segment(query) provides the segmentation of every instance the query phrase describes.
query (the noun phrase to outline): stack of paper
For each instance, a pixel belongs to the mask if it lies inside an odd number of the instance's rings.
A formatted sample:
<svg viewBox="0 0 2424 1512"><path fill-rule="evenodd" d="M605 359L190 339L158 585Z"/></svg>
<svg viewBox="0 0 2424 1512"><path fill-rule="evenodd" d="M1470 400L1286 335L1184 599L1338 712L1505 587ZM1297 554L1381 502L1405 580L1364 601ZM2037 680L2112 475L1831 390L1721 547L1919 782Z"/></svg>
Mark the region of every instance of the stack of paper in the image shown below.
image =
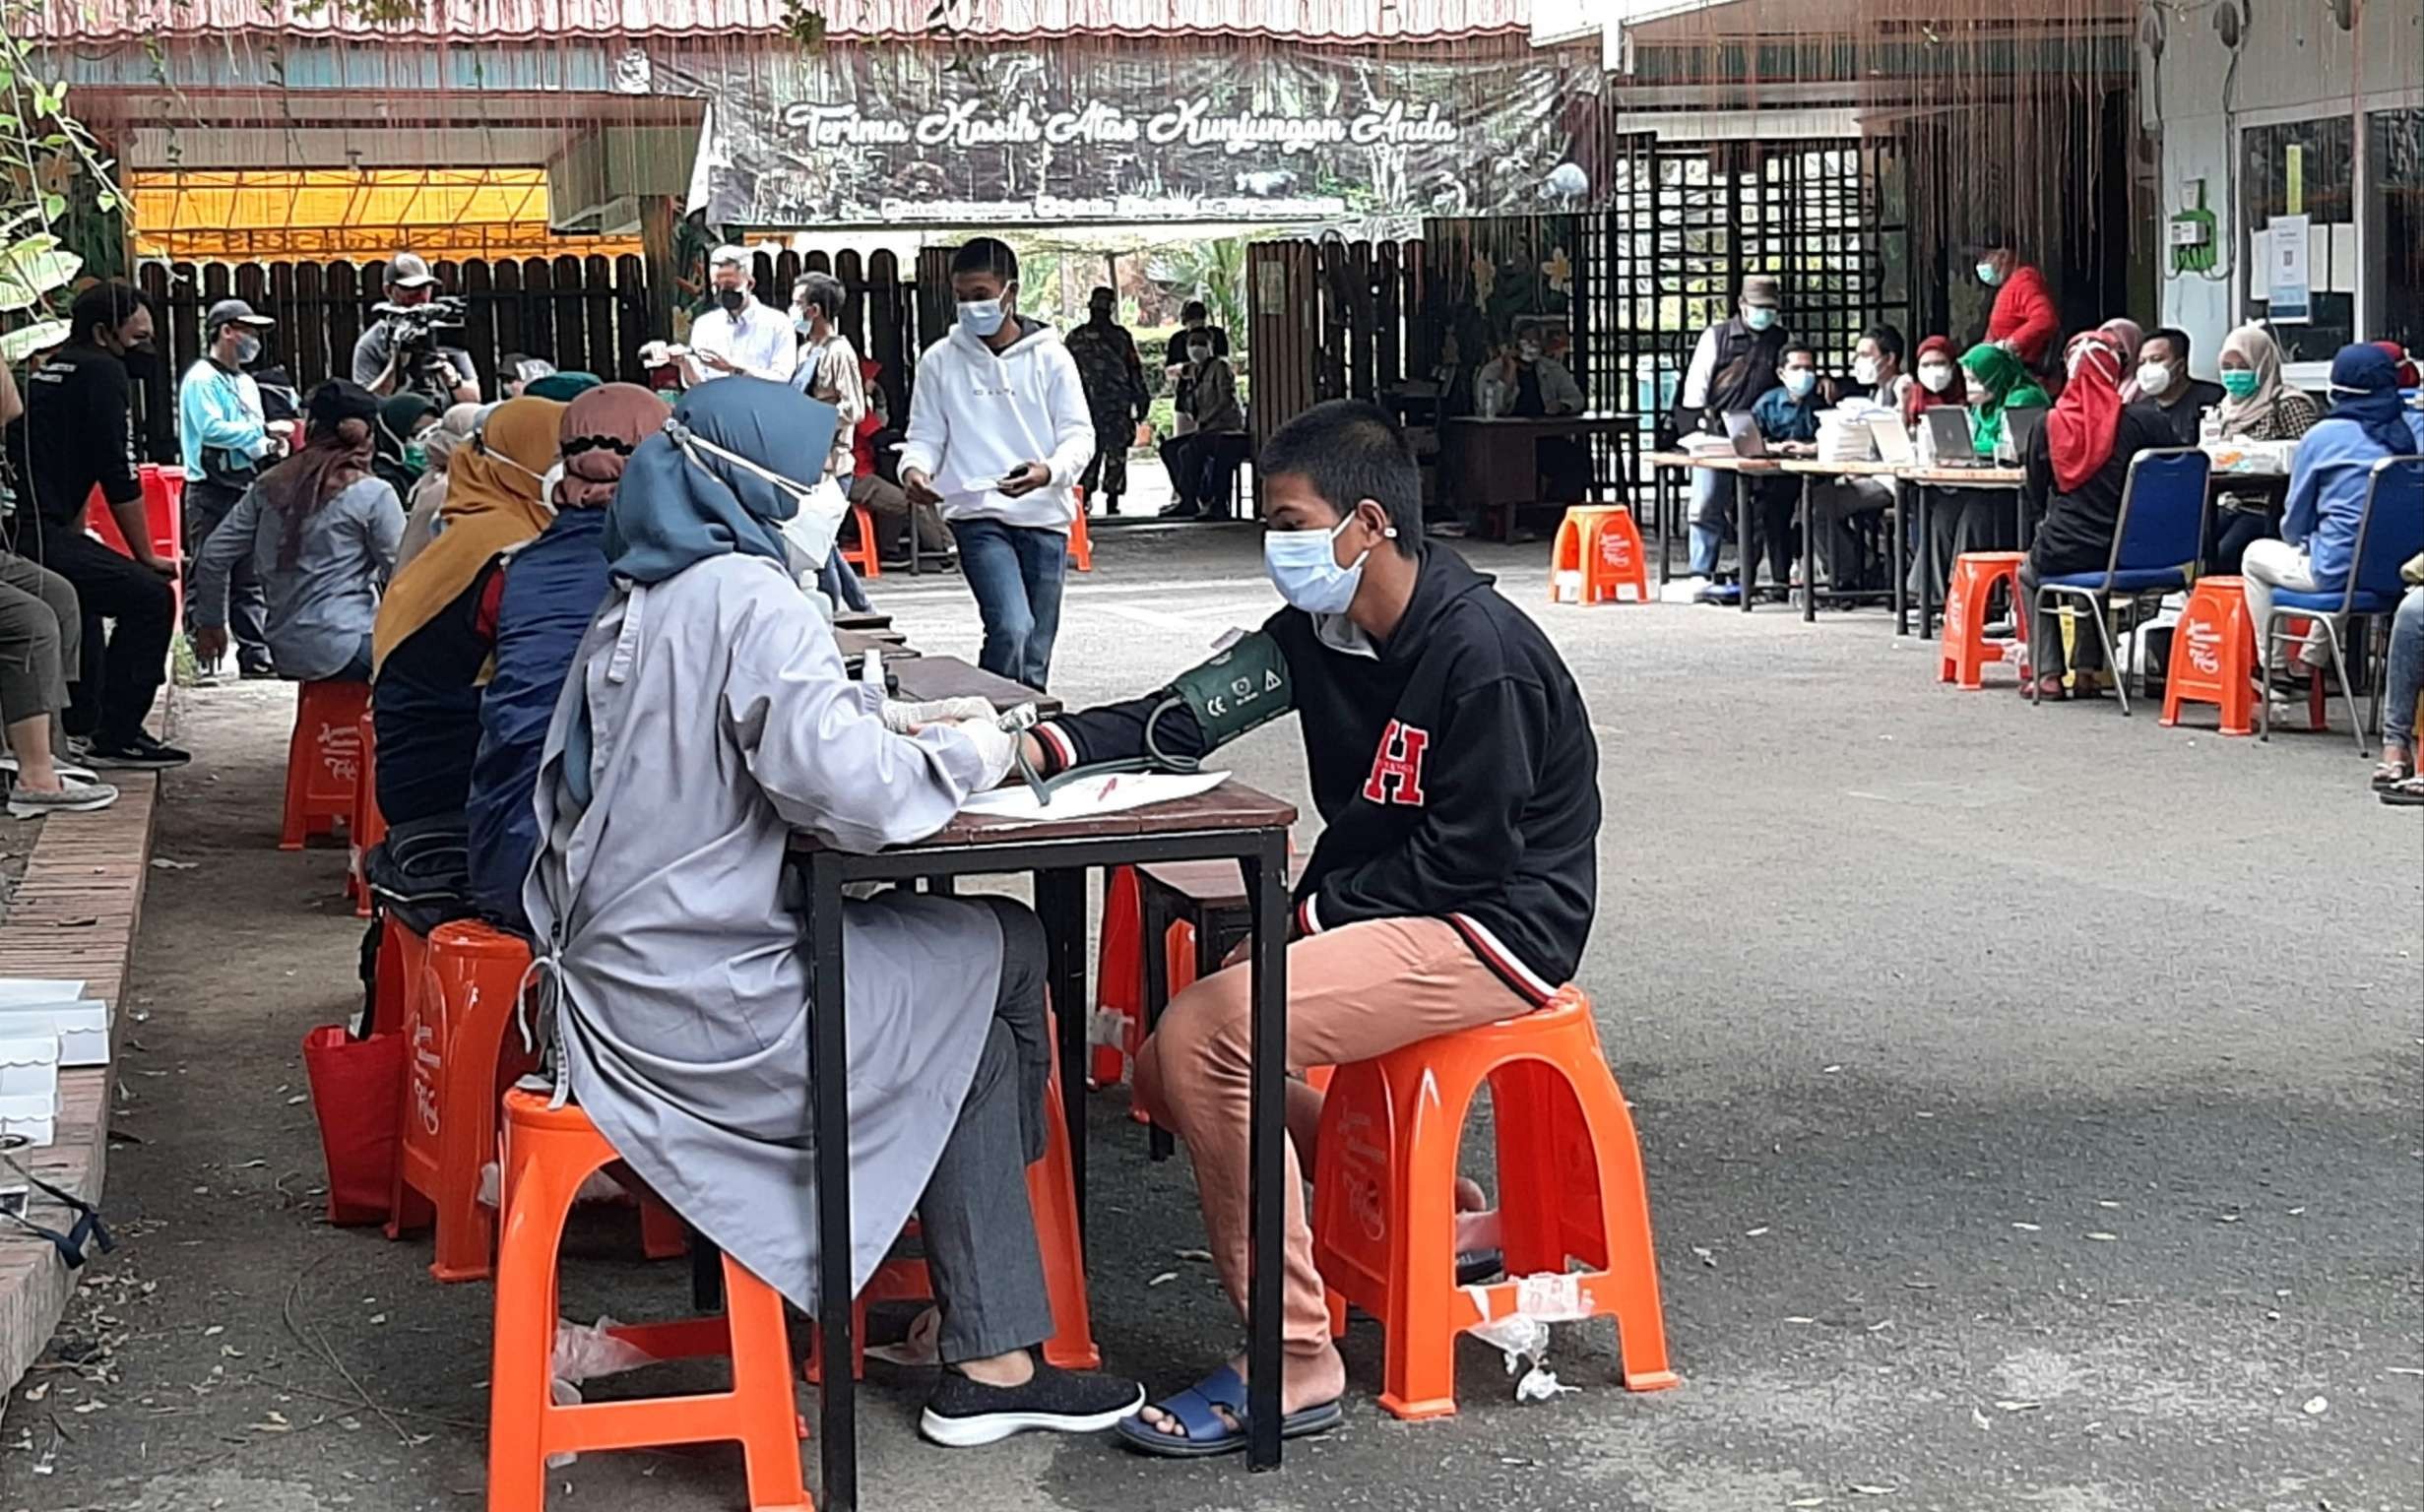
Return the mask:
<svg viewBox="0 0 2424 1512"><path fill-rule="evenodd" d="M108 1008L104 1002L86 996L84 980L0 977L0 1039L55 1034L60 1041L59 1065L66 1068L102 1066L109 1060Z"/></svg>

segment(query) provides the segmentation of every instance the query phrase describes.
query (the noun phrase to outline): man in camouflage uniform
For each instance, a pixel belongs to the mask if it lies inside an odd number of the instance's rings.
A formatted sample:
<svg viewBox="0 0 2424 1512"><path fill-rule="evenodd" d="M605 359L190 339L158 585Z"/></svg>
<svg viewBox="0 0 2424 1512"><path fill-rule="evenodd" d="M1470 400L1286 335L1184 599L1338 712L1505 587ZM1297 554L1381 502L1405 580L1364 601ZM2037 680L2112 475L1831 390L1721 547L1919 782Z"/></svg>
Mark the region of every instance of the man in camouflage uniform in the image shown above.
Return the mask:
<svg viewBox="0 0 2424 1512"><path fill-rule="evenodd" d="M1079 480L1089 502L1100 495L1108 513L1116 513L1119 498L1126 490L1126 456L1134 441L1136 424L1144 419L1150 404L1138 350L1130 333L1114 320L1117 297L1112 288L1097 286L1090 293L1090 320L1066 334L1065 345L1078 367L1096 434L1097 453Z"/></svg>

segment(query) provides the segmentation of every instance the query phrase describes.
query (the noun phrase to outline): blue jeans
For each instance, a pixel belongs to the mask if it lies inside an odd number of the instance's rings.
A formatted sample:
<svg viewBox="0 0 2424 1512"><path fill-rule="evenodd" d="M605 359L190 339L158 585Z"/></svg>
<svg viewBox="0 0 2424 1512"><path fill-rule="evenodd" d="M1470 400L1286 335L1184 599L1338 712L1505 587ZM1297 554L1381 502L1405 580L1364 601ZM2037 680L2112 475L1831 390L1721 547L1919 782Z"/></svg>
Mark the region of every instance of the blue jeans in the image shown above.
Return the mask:
<svg viewBox="0 0 2424 1512"><path fill-rule="evenodd" d="M1693 469L1690 474L1693 505L1690 531L1690 576L1713 579L1718 569L1720 552L1734 505L1735 474L1708 469Z"/></svg>
<svg viewBox="0 0 2424 1512"><path fill-rule="evenodd" d="M2412 753L2415 749L2415 725L2420 689L2424 689L2424 587L2407 591L2392 621L2387 666L2387 701L2383 725L2385 745L2395 744Z"/></svg>
<svg viewBox="0 0 2424 1512"><path fill-rule="evenodd" d="M983 669L1040 690L1046 689L1052 651L1057 630L1067 557L1067 536L1063 533L982 519L949 522L959 550L962 571L978 600L985 635L979 662Z"/></svg>

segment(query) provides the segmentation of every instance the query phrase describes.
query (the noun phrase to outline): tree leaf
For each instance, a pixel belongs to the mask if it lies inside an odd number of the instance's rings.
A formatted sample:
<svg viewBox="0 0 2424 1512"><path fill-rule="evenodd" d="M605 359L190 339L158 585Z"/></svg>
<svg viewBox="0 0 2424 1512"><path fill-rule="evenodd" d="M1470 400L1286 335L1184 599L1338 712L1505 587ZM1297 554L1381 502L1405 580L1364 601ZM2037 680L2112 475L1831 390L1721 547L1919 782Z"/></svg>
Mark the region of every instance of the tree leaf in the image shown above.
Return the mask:
<svg viewBox="0 0 2424 1512"><path fill-rule="evenodd" d="M34 353L63 343L70 333L69 323L64 320L53 319L39 322L0 335L0 359L12 363L22 362Z"/></svg>

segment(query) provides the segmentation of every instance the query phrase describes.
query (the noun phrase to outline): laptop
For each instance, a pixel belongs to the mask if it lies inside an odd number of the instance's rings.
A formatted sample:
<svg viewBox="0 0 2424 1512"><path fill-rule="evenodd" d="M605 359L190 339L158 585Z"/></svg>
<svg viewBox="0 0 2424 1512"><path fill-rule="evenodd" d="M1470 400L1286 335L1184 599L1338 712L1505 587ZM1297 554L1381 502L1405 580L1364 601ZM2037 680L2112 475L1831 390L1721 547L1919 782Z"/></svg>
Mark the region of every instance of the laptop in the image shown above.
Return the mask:
<svg viewBox="0 0 2424 1512"><path fill-rule="evenodd" d="M1893 466L1911 466L1917 461L1916 452L1911 434L1897 416L1882 415L1870 419L1869 425L1881 461Z"/></svg>
<svg viewBox="0 0 2424 1512"><path fill-rule="evenodd" d="M1921 414L1930 440L1934 466L1942 468L1963 468L1987 466L1988 462L1976 455L1969 417L1965 407L1942 405L1927 410Z"/></svg>
<svg viewBox="0 0 2424 1512"><path fill-rule="evenodd" d="M2010 463L2015 466L2025 461L2035 434L2042 425L2048 411L2046 406L2009 407L2005 410L2007 443L2010 449Z"/></svg>
<svg viewBox="0 0 2424 1512"><path fill-rule="evenodd" d="M1724 412L1723 422L1735 453L1740 458L1752 460L1765 458L1766 452L1764 440L1752 413L1746 410Z"/></svg>

